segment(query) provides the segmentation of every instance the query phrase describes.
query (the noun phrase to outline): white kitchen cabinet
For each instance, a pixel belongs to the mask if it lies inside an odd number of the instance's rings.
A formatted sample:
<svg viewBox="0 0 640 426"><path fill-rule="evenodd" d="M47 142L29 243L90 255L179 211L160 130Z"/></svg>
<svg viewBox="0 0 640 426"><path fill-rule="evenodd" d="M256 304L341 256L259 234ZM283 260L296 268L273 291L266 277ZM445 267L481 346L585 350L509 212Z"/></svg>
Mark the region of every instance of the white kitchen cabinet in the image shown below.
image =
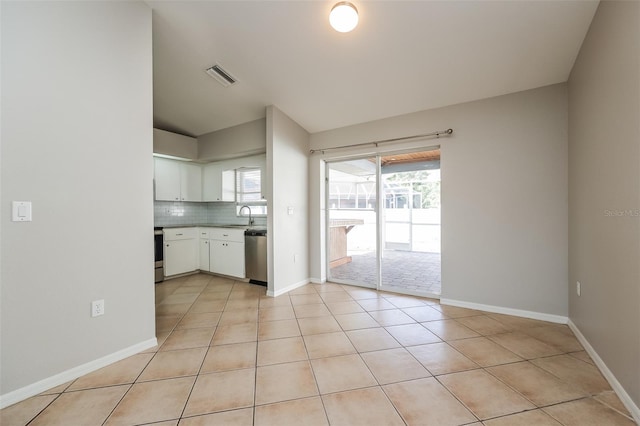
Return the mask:
<svg viewBox="0 0 640 426"><path fill-rule="evenodd" d="M243 168L256 168L260 169L261 191L261 199L266 201L266 186L267 182L266 175L266 155L256 155L258 156L247 157L243 164L240 166Z"/></svg>
<svg viewBox="0 0 640 426"><path fill-rule="evenodd" d="M155 200L172 201L202 201L202 170L200 165L160 158L154 158Z"/></svg>
<svg viewBox="0 0 640 426"><path fill-rule="evenodd" d="M210 248L209 233L208 229L204 228L199 228L199 261L198 268L202 271L210 271Z"/></svg>
<svg viewBox="0 0 640 426"><path fill-rule="evenodd" d="M210 252L210 271L214 273L231 276L239 278L245 278L245 256L244 229L210 228L209 234L210 240L210 244L209 248Z"/></svg>
<svg viewBox="0 0 640 426"><path fill-rule="evenodd" d="M232 242L227 242L219 240L210 240L210 266L211 272L219 274L231 276L239 278L245 278L244 249L244 243Z"/></svg>
<svg viewBox="0 0 640 426"><path fill-rule="evenodd" d="M154 161L155 193L155 200L179 201L181 192L180 183L180 168L178 163L173 161L161 158L155 158Z"/></svg>
<svg viewBox="0 0 640 426"><path fill-rule="evenodd" d="M219 162L206 165L203 170L203 188L202 192L203 196L203 201L224 201L231 202L235 201L235 169L225 169L225 162Z"/></svg>
<svg viewBox="0 0 640 426"><path fill-rule="evenodd" d="M236 181L235 170L242 168L259 168L261 171L261 179L262 199L266 201L266 157L264 154L216 162L208 164L203 167L203 180L202 185L203 197L203 201L227 201L231 202L235 201L235 189Z"/></svg>
<svg viewBox="0 0 640 426"><path fill-rule="evenodd" d="M165 276L171 276L185 273L192 272L198 269L198 241L196 228L171 228L164 230L164 262Z"/></svg>
<svg viewBox="0 0 640 426"><path fill-rule="evenodd" d="M236 180L235 172L234 168L229 170L222 170L222 201L226 201L231 202L236 201L236 196L235 192Z"/></svg>
<svg viewBox="0 0 640 426"><path fill-rule="evenodd" d="M203 201L222 201L222 167L220 163L211 163L203 166Z"/></svg>
<svg viewBox="0 0 640 426"><path fill-rule="evenodd" d="M185 163L181 165L180 171L181 197L181 201L202 201L202 171L201 166L196 164Z"/></svg>

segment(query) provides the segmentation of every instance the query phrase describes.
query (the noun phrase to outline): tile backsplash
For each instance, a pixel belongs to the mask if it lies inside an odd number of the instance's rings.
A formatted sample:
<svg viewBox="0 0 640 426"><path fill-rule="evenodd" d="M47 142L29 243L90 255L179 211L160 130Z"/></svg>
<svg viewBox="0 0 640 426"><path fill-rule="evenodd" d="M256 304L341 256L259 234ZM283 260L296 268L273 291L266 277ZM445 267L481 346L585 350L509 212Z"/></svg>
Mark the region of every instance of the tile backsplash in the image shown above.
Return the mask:
<svg viewBox="0 0 640 426"><path fill-rule="evenodd" d="M207 203L197 202L188 202L154 201L154 220L155 226L198 225L230 225L234 224L243 225L247 224L249 218L243 217L236 216L236 204L224 202L211 202ZM266 226L266 217L255 218L255 225Z"/></svg>

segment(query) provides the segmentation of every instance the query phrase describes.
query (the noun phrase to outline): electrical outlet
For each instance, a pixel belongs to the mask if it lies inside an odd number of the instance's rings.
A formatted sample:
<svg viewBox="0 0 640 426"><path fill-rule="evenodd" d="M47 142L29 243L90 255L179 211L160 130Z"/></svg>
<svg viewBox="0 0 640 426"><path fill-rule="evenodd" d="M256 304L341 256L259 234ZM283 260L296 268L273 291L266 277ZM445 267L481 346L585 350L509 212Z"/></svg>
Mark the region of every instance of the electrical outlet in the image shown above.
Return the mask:
<svg viewBox="0 0 640 426"><path fill-rule="evenodd" d="M94 317L104 315L104 300L96 300L91 303L91 316Z"/></svg>
<svg viewBox="0 0 640 426"><path fill-rule="evenodd" d="M581 284L578 280L576 283L576 292L578 296L581 296Z"/></svg>

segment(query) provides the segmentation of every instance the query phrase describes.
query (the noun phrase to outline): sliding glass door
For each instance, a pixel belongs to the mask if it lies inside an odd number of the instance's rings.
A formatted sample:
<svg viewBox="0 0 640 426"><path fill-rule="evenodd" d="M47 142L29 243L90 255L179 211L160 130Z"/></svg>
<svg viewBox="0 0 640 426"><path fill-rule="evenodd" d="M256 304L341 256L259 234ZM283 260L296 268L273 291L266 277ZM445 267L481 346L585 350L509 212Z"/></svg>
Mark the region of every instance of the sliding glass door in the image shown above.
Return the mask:
<svg viewBox="0 0 640 426"><path fill-rule="evenodd" d="M335 282L351 284L408 294L431 296L439 296L441 290L440 245L440 150L436 148L429 150L331 162L327 162L327 239L328 279Z"/></svg>
<svg viewBox="0 0 640 426"><path fill-rule="evenodd" d="M378 205L377 194L377 159L374 157L327 163L327 244L328 276L331 281L374 288L378 288L379 269L378 265L377 212Z"/></svg>
<svg viewBox="0 0 640 426"><path fill-rule="evenodd" d="M438 296L441 290L440 227L440 175L439 150L412 154L428 160L411 162L399 155L382 158L381 176L382 190L385 202L381 206L381 232L382 240L380 289L409 294Z"/></svg>

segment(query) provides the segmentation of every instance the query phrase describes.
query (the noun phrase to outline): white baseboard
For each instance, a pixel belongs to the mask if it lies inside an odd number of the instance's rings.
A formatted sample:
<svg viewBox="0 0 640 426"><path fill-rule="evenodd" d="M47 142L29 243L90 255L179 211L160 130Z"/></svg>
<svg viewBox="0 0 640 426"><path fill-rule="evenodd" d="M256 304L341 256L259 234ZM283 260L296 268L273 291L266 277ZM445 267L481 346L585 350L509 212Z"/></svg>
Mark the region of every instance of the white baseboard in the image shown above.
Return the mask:
<svg viewBox="0 0 640 426"><path fill-rule="evenodd" d="M568 324L568 317L564 316L517 309L503 307L456 300L453 299L441 298L439 302L443 305L448 305L496 313L522 317L562 324Z"/></svg>
<svg viewBox="0 0 640 426"><path fill-rule="evenodd" d="M587 340L576 325L569 318L568 325L594 362L620 399L623 404L629 411L633 417L636 423L640 424L640 409L633 401L614 375Z"/></svg>
<svg viewBox="0 0 640 426"><path fill-rule="evenodd" d="M312 278L310 278L309 281L314 284L322 284L326 282L326 279Z"/></svg>
<svg viewBox="0 0 640 426"><path fill-rule="evenodd" d="M439 296L441 295L436 293L426 292L415 291L407 289L402 289L402 292L398 292L399 295L407 295L419 297L435 299L439 300L441 296ZM394 288L382 288L381 291L386 292L394 292Z"/></svg>
<svg viewBox="0 0 640 426"><path fill-rule="evenodd" d="M4 408L31 397L39 394L52 388L68 382L89 373L104 367L157 345L157 340L154 336L154 338L144 341L100 358L70 369L11 392L0 395L0 409Z"/></svg>
<svg viewBox="0 0 640 426"><path fill-rule="evenodd" d="M308 278L301 281L297 282L277 291L268 290L267 292L267 296L274 297L281 295L300 287L309 283L310 279Z"/></svg>

